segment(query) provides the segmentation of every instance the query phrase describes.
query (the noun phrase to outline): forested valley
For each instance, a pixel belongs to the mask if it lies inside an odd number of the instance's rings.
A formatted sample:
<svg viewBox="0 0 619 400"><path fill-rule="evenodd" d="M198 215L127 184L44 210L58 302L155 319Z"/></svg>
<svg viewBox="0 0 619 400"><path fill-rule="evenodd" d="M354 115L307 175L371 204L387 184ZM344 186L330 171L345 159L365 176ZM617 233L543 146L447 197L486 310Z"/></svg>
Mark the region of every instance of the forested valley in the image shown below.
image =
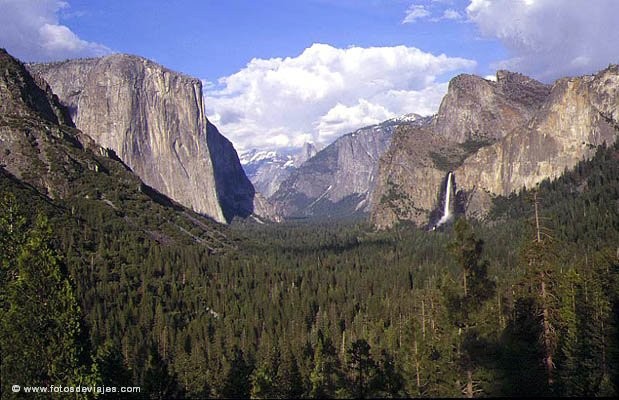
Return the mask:
<svg viewBox="0 0 619 400"><path fill-rule="evenodd" d="M483 222L460 220L442 230L431 232L403 223L390 231L375 231L364 221L311 223L302 221L265 225L239 221L224 229L219 248L175 239L156 241L146 233L156 217L138 208L140 227L125 223L126 213L82 197L66 202L49 200L4 171L0 175L0 285L2 381L27 385L60 383L118 386L136 385L142 388L139 398L308 398L540 396L615 396L619 388L619 146L599 148L593 160L584 161L558 179L541 183L538 188L496 200L490 217ZM2 399L14 395L3 389Z"/></svg>

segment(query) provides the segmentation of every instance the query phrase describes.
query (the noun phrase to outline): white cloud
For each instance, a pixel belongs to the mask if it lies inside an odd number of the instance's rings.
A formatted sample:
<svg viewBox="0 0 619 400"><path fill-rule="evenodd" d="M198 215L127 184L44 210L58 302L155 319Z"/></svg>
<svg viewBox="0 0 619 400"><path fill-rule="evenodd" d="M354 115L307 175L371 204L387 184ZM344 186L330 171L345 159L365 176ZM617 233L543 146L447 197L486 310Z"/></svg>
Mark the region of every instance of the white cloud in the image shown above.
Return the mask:
<svg viewBox="0 0 619 400"><path fill-rule="evenodd" d="M342 132L350 132L362 125L366 126L376 124L385 120L395 117L396 115L385 107L379 104L374 104L364 99L359 99L356 105L348 106L338 103L333 107L324 115L320 117L316 124L318 129L319 135L318 140L327 141L331 141L341 135Z"/></svg>
<svg viewBox="0 0 619 400"><path fill-rule="evenodd" d="M452 20L458 20L462 19L462 15L457 10L451 9L445 9L441 18L441 19Z"/></svg>
<svg viewBox="0 0 619 400"><path fill-rule="evenodd" d="M60 24L58 13L69 8L68 2L57 0L0 0L0 39L0 46L5 47L9 53L25 61L45 61L79 57L98 56L109 53L110 49L103 45L86 41L81 39L65 25Z"/></svg>
<svg viewBox="0 0 619 400"><path fill-rule="evenodd" d="M217 85L206 85L206 106L208 118L240 149L299 146L308 141L325 144L354 129L406 113L430 114L435 112L448 86L439 80L445 74L472 69L476 63L470 60L430 54L413 47L353 47L341 49L324 44L314 44L295 57L264 59L254 59L237 73L220 79Z"/></svg>
<svg viewBox="0 0 619 400"><path fill-rule="evenodd" d="M413 23L417 21L418 19L422 19L430 16L431 14L429 10L423 5L411 5L406 11L406 15L401 24Z"/></svg>
<svg viewBox="0 0 619 400"><path fill-rule="evenodd" d="M462 20L464 18L463 13L453 8L446 8L454 2L450 0L432 0L432 4L426 5L416 4L410 5L405 14L402 24L409 24L417 22L419 20L426 20L430 22L440 22L445 20L452 21Z"/></svg>
<svg viewBox="0 0 619 400"><path fill-rule="evenodd" d="M471 0L466 10L468 19L477 25L482 35L499 39L509 51L511 58L497 63L496 67L515 70L548 81L564 76L591 73L608 65L619 61L619 25L616 20L619 13L619 2L615 0L523 0L519 1L509 0Z"/></svg>

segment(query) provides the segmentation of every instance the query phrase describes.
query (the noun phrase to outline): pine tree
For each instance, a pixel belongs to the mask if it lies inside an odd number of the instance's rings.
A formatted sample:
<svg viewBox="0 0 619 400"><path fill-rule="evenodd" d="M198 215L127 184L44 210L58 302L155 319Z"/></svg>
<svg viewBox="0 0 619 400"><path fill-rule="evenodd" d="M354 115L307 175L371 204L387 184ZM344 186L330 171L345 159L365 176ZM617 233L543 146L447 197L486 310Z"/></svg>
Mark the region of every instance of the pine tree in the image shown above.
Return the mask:
<svg viewBox="0 0 619 400"><path fill-rule="evenodd" d="M514 287L515 291L514 311L502 338L504 346L502 364L506 370L505 393L509 395L523 395L546 396L555 393L555 359L557 344L557 333L559 308L556 295L557 285L555 272L559 263L555 243L548 229L543 225L537 192L533 194L534 207L533 228L522 247L520 256L522 265L525 272L520 282ZM514 365L521 365L519 372L512 369Z"/></svg>
<svg viewBox="0 0 619 400"><path fill-rule="evenodd" d="M88 358L84 353L86 345L81 339L81 321L80 310L69 279L64 274L62 260L52 246L51 228L46 218L40 214L31 228L27 229L25 219L19 213L13 199L4 199L0 221L0 230L2 239L0 251L0 263L2 268L0 322L1 377L3 382L26 385L73 384L93 384L99 381L98 377L85 362Z"/></svg>
<svg viewBox="0 0 619 400"><path fill-rule="evenodd" d="M109 339L99 348L94 359L94 367L99 375L103 386L112 387L127 387L132 385L131 374L125 365L125 361L119 348ZM119 393L110 393L106 394L106 398L116 398L118 399L131 398L131 394Z"/></svg>
<svg viewBox="0 0 619 400"><path fill-rule="evenodd" d="M279 365L275 379L276 385L276 389L275 398L290 399L300 398L303 393L303 382L296 359L288 346L283 351L281 362Z"/></svg>
<svg viewBox="0 0 619 400"><path fill-rule="evenodd" d="M223 397L228 398L246 398L250 397L251 387L251 382L250 377L253 369L251 365L246 361L242 351L238 347L234 346L231 352L230 366L227 372L224 385L222 392Z"/></svg>
<svg viewBox="0 0 619 400"><path fill-rule="evenodd" d="M555 244L547 229L543 226L540 214L537 192L534 192L534 239L524 246L522 256L526 267L527 289L531 296L537 309L535 313L539 318L541 329L540 343L543 354L543 363L545 370L547 387L551 392L555 379L554 374L555 364L553 360L557 343L555 324L557 317L555 297L552 293L556 285L555 274L558 259Z"/></svg>
<svg viewBox="0 0 619 400"><path fill-rule="evenodd" d="M169 372L168 365L161 357L155 346L151 346L148 358L147 367L144 377L144 391L150 399L160 399L179 398L182 392L174 375Z"/></svg>
<svg viewBox="0 0 619 400"><path fill-rule="evenodd" d="M376 383L375 381L377 373L377 366L371 355L370 346L365 339L358 339L352 343L348 352L349 356L348 367L350 375L349 381L351 394L356 398L364 398L372 396L372 391Z"/></svg>
<svg viewBox="0 0 619 400"><path fill-rule="evenodd" d="M383 349L381 352L377 365L378 369L374 385L375 386L373 395L377 397L394 397L398 398L407 397L404 389L405 383L403 378L397 367L393 356Z"/></svg>
<svg viewBox="0 0 619 400"><path fill-rule="evenodd" d="M487 276L487 263L482 259L483 241L477 237L465 219L459 219L454 226L455 238L450 247L461 270L462 292L446 290L448 309L451 321L458 331L458 336L456 346L456 356L459 365L464 374L465 383L461 389L466 397L473 397L480 390L475 386L473 375L478 365L479 351L477 350L481 341L479 329L482 307L486 301L494 295L495 285Z"/></svg>
<svg viewBox="0 0 619 400"><path fill-rule="evenodd" d="M177 350L175 356L174 368L178 376L179 382L185 390L188 398L201 398L209 396L210 390L207 379L208 371L208 360L204 351L198 346L194 346L190 348L190 354L186 353L185 349Z"/></svg>
<svg viewBox="0 0 619 400"><path fill-rule="evenodd" d="M277 376L280 366L280 358L279 351L273 347L268 346L268 349L263 349L262 360L258 360L258 365L253 371L250 378L251 382L251 397L257 399L276 398L279 387L277 380Z"/></svg>
<svg viewBox="0 0 619 400"><path fill-rule="evenodd" d="M319 330L318 339L314 350L313 367L310 377L311 388L309 396L313 398L332 398L336 396L336 389L341 386L341 375L339 367L339 362L337 358L336 351L330 339L324 337Z"/></svg>

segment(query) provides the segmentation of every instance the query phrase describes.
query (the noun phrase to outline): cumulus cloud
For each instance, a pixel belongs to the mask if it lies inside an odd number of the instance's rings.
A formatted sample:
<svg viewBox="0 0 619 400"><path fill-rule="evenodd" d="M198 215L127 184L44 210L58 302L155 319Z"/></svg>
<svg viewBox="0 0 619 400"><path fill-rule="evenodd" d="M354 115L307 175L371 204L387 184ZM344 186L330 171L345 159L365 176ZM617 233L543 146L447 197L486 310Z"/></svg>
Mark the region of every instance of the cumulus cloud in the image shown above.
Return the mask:
<svg viewBox="0 0 619 400"><path fill-rule="evenodd" d="M316 124L321 136L329 138L336 137L343 132L349 132L362 125L372 125L396 116L393 112L389 111L385 106L378 104L374 104L364 99L359 99L356 105L348 106L338 103L333 107L324 115L320 117Z"/></svg>
<svg viewBox="0 0 619 400"><path fill-rule="evenodd" d="M417 21L418 19L422 19L430 16L431 12L423 5L418 5L412 4L406 11L405 18L403 19L402 24L413 23Z"/></svg>
<svg viewBox="0 0 619 400"><path fill-rule="evenodd" d="M441 18L441 19L452 20L458 20L462 19L462 15L457 10L453 9L445 9Z"/></svg>
<svg viewBox="0 0 619 400"><path fill-rule="evenodd" d="M69 7L68 2L57 0L0 0L0 27L0 46L4 47L13 55L25 61L45 61L79 57L98 56L109 53L110 49L103 45L86 41L80 38L66 26L61 24L59 20L59 13Z"/></svg>
<svg viewBox="0 0 619 400"><path fill-rule="evenodd" d="M519 1L507 0L472 0L466 9L468 19L477 25L482 35L499 39L509 51L511 58L497 63L496 67L516 70L543 80L549 81L562 76L590 73L619 61L619 25L616 20L619 13L619 3L615 0L598 0L594 1L582 0L523 0Z"/></svg>
<svg viewBox="0 0 619 400"><path fill-rule="evenodd" d="M439 79L444 75L475 68L475 61L427 53L413 47L353 47L342 49L323 44L314 44L295 57L264 59L254 59L238 72L206 86L206 107L209 118L240 149L301 146L306 140L325 145L339 136L357 128L406 113L430 114L436 112L447 86Z"/></svg>

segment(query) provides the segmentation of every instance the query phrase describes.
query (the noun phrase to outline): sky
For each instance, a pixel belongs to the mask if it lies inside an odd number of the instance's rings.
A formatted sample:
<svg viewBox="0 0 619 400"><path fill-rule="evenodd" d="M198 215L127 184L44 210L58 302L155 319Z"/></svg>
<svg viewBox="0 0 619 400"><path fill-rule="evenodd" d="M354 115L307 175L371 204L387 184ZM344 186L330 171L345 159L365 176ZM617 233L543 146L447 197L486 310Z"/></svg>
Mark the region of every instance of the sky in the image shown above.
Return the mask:
<svg viewBox="0 0 619 400"><path fill-rule="evenodd" d="M23 61L50 61L81 57L96 57L114 53L129 53L151 59L169 68L201 79L204 87L206 114L238 150L295 148L308 141L324 146L347 132L407 113L430 115L437 111L450 79L461 72L490 77L499 69L510 69L549 83L560 77L593 73L612 63L619 63L619 23L619 1L611 0L225 0L0 0L0 46Z"/></svg>

